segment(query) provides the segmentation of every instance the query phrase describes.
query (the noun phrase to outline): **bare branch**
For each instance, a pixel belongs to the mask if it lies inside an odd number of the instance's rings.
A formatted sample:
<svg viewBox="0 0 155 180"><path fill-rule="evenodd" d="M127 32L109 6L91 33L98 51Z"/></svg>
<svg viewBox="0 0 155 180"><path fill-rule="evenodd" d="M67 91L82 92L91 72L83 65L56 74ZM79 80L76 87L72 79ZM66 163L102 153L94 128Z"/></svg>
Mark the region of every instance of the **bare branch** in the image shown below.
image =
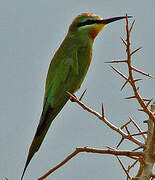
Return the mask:
<svg viewBox="0 0 155 180"><path fill-rule="evenodd" d="M143 158L143 153L141 152L124 151L110 150L111 149L106 150L90 148L86 147L82 147L80 148L76 148L76 150L67 157L60 163L49 171L44 175L37 180L42 180L44 179L55 171L59 168L63 166L65 164L71 159L79 153L82 152L93 153L102 154L106 154L118 156L134 157L140 157L142 156Z"/></svg>
<svg viewBox="0 0 155 180"><path fill-rule="evenodd" d="M131 179L131 177L126 169L121 161L119 157L116 156L116 157L118 160L122 168L126 174L129 179Z"/></svg>
<svg viewBox="0 0 155 180"><path fill-rule="evenodd" d="M69 92L67 92L71 97L72 98L74 99L74 102L78 103L83 109L89 112L94 115L99 119L102 121L109 127L118 133L125 139L127 139L133 142L138 145L145 147L143 143L142 143L137 139L133 137L128 135L122 131L122 130L118 128L107 120L105 117L103 119L102 115L101 115L97 112L93 110L87 106L85 105L74 96Z"/></svg>
<svg viewBox="0 0 155 180"><path fill-rule="evenodd" d="M122 129L126 127L131 121L132 120L129 121L120 127L120 129Z"/></svg>
<svg viewBox="0 0 155 180"><path fill-rule="evenodd" d="M103 63L123 63L121 62L125 63L123 62L127 63L127 60L115 60L111 61L107 61Z"/></svg>
<svg viewBox="0 0 155 180"><path fill-rule="evenodd" d="M155 123L155 117L154 117L152 112L148 109L140 95L135 84L132 71L133 71L133 70L142 74L149 77L153 77L151 76L150 75L139 70L131 66L131 54L132 56L130 49L130 30L132 29L131 27L129 31L128 19L126 17L126 33L127 41L126 39L127 44L126 46L127 58L127 62L129 74L129 77L130 81L129 81L132 87L134 94L135 95L137 100L142 108L142 112L143 111L148 114L149 118L153 120Z"/></svg>
<svg viewBox="0 0 155 180"><path fill-rule="evenodd" d="M142 132L141 128L140 128L134 120L130 117L129 118L131 122L132 122L139 132ZM145 135L142 135L142 136L146 142L146 138Z"/></svg>
<svg viewBox="0 0 155 180"><path fill-rule="evenodd" d="M152 175L152 171L155 161L155 155L154 157L155 151L155 144L154 146L155 138L155 130L154 121L150 118L149 117L148 124L148 130L146 142L146 149L144 151L145 156L144 163L144 164L140 178L143 179L150 179L151 175ZM152 103L150 111L155 115L155 102L153 102L153 105Z"/></svg>

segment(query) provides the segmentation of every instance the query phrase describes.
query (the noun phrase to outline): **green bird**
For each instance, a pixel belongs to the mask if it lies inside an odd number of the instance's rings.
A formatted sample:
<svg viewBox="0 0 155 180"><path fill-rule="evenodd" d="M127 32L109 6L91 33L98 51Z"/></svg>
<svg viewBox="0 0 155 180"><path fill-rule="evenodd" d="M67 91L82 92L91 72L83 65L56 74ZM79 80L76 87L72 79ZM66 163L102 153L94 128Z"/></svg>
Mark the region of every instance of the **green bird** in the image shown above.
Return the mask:
<svg viewBox="0 0 155 180"><path fill-rule="evenodd" d="M31 145L29 151L26 163L23 172L21 179L22 180L27 167L31 160L34 155L39 149L52 122L63 107L70 98L66 91L67 91L73 94L79 89L85 77L89 67L92 57L92 48L94 40L98 33L103 29L105 25L118 20L126 18L125 16L109 18L110 19L104 19L94 14L86 13L77 16L73 21L69 28L69 30L64 40L61 45L58 49L53 58L50 64L47 76L46 83L44 99L43 108L40 120L34 137Z"/></svg>

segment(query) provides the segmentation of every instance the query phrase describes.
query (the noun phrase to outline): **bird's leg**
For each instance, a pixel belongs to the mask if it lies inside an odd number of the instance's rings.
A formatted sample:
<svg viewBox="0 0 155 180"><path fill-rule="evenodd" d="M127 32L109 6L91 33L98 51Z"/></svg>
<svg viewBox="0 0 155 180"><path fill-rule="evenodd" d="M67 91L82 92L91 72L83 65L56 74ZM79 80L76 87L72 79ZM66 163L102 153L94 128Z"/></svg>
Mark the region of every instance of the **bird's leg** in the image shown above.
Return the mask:
<svg viewBox="0 0 155 180"><path fill-rule="evenodd" d="M76 102L75 101L73 97L70 97L70 101L72 102ZM73 93L72 95L77 99L77 98Z"/></svg>

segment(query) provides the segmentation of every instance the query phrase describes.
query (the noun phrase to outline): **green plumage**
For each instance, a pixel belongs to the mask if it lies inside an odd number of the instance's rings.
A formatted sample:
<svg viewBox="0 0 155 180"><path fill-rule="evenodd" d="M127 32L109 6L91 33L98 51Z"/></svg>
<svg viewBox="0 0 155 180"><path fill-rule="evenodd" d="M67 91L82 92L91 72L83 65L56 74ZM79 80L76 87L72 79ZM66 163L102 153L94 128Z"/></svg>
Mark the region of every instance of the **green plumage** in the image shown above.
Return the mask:
<svg viewBox="0 0 155 180"><path fill-rule="evenodd" d="M69 93L74 93L79 89L84 78L87 72L90 62L90 57L89 59L92 49L92 44L91 46L88 38L88 42L84 43L77 42L76 47L74 47L74 37L71 38L69 34L68 34L62 44L53 58L50 65L46 81L45 95L44 100L44 106L42 115L39 124L38 128L39 127L37 131L41 131L41 132L38 137L37 135L36 138L38 147L39 146L41 145L43 138L42 138L46 133L48 129L48 128L55 117L60 111L69 99L69 96L66 91L71 92ZM49 107L51 109L49 117L46 113L47 112L48 112ZM47 122L47 126L46 127L42 127L45 122Z"/></svg>
<svg viewBox="0 0 155 180"><path fill-rule="evenodd" d="M77 17L73 22L70 27L67 35L51 61L48 72L46 82L44 101L43 109L37 130L36 132L29 150L29 152L23 173L21 179L22 180L27 167L33 156L39 149L50 126L52 122L57 115L69 99L69 96L66 91L67 91L73 94L79 89L84 79L89 67L92 55L92 47L94 39L99 32L103 29L104 25L110 22L124 18L125 17L121 17L110 19L106 19L106 21L97 16L93 14L82 14Z"/></svg>

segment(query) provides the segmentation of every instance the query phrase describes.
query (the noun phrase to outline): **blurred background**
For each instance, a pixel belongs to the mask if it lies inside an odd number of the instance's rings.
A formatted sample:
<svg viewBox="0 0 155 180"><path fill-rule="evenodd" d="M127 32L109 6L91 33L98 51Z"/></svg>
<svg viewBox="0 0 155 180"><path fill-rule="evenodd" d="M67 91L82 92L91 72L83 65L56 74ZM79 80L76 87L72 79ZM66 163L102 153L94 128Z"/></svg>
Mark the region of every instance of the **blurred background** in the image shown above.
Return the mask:
<svg viewBox="0 0 155 180"><path fill-rule="evenodd" d="M155 4L154 0L144 1L132 1L116 0L104 1L98 0L94 1L90 0L72 0L64 1L60 0L54 1L48 0L18 1L0 0L0 52L1 56L0 61L0 115L1 119L0 134L0 179L4 179L15 180L20 179L25 163L30 145L38 124L42 108L44 93L45 81L49 64L55 52L64 38L73 19L79 14L85 12L94 13L104 18L128 14L133 16L132 20L136 20L131 39L132 50L141 46L142 50L137 52L133 57L133 64L138 68L155 76L155 38L154 34L155 24ZM87 92L83 99L84 103L96 111L101 112L101 104L104 103L105 115L109 121L119 127L127 121L129 116L133 118L142 129L146 131L147 125L142 122L148 118L144 113L136 111L139 107L138 103L134 100L126 100L123 98L134 95L128 84L123 91L120 91L121 86L124 82L108 65L103 62L107 61L121 59L126 59L125 48L119 37L125 37L125 19L117 22L110 24L98 35L95 41L93 51L93 57L89 71L81 88L76 94L78 97L87 87ZM110 129L95 117L87 112L82 110L77 104L69 101L53 122L39 151L35 155L26 171L24 179L33 180L38 178L61 161L78 147L84 147L105 148L107 145L115 148L121 137ZM127 179L117 160L114 156L108 155L100 155L84 153L80 153L66 164L46 179L69 180L87 180L104 179L109 180L118 179L122 180ZM155 79L149 79L138 74L136 76L144 79L138 83L141 95L146 98L154 98L155 94ZM125 150L135 148L135 145L126 141L121 145L120 149ZM116 66L116 67L126 74L126 65ZM131 174L136 174L136 170L133 170ZM128 161L122 157L123 162Z"/></svg>

